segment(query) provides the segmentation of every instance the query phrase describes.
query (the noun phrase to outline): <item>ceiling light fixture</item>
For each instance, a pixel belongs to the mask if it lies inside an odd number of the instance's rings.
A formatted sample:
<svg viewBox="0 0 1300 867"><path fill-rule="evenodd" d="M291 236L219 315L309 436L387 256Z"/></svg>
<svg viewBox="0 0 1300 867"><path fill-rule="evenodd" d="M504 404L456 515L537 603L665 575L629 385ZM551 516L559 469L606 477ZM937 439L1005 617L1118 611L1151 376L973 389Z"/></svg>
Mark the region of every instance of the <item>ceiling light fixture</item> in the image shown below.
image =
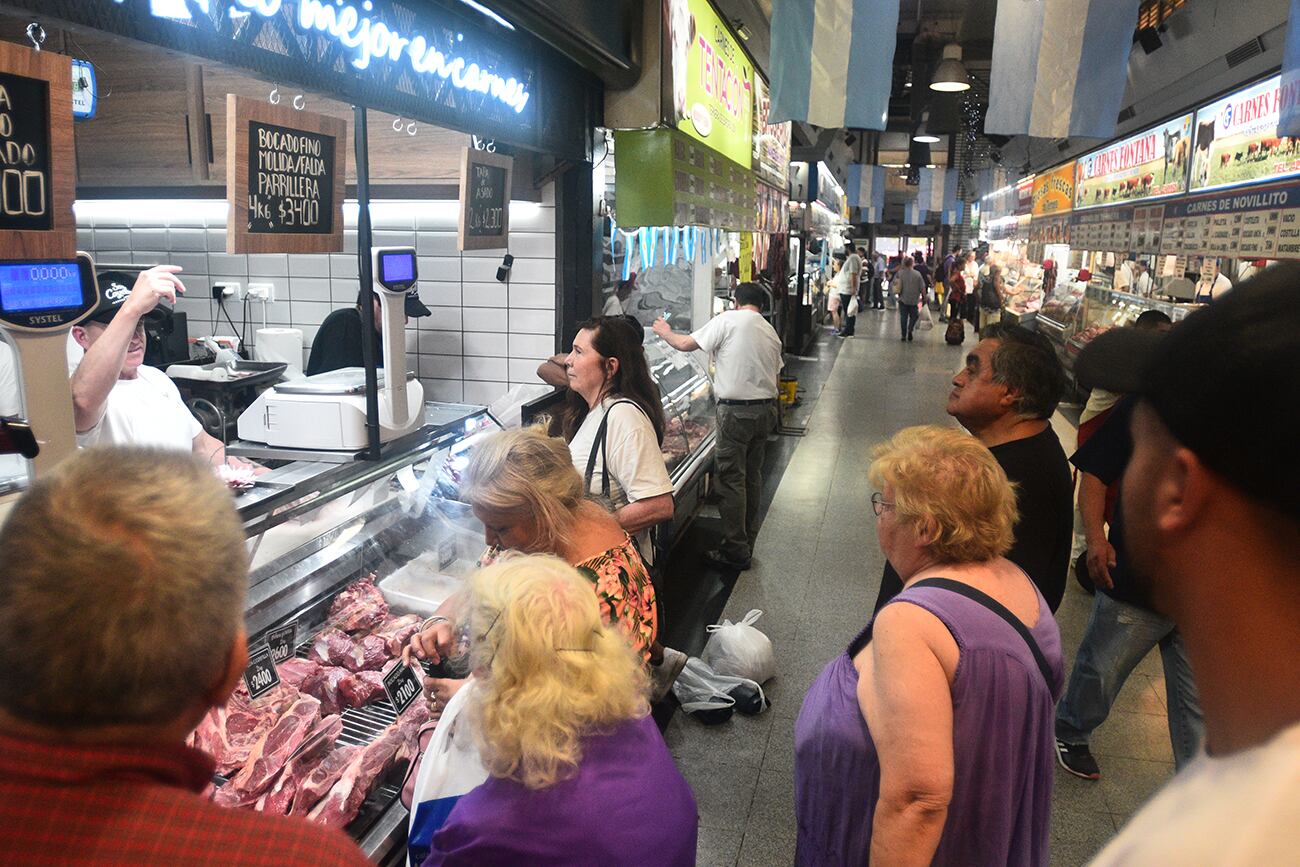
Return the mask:
<svg viewBox="0 0 1300 867"><path fill-rule="evenodd" d="M928 131L929 112L926 112L917 126L912 135L912 140L919 143L930 144L939 143L940 137Z"/></svg>
<svg viewBox="0 0 1300 867"><path fill-rule="evenodd" d="M941 92L958 92L968 90L970 86L967 72L962 62L962 50L959 44L949 43L943 48L942 59L936 70L930 85L930 89Z"/></svg>
<svg viewBox="0 0 1300 867"><path fill-rule="evenodd" d="M737 36L738 36L744 41L749 41L752 35L752 31L739 19L735 19L733 22L733 28Z"/></svg>

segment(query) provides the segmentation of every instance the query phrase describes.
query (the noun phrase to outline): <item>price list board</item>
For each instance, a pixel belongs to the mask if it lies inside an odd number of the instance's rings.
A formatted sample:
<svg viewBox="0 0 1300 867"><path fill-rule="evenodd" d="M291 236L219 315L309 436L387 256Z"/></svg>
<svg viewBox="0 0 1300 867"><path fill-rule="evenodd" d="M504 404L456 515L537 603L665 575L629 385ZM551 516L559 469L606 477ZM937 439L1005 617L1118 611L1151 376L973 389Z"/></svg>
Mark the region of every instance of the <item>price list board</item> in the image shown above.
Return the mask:
<svg viewBox="0 0 1300 867"><path fill-rule="evenodd" d="M462 154L458 232L459 250L508 249L509 227L509 207L511 195L513 160L512 156L466 147Z"/></svg>
<svg viewBox="0 0 1300 867"><path fill-rule="evenodd" d="M1274 210L1269 211L1255 211L1237 215L1240 219L1237 246L1237 254L1243 258L1275 258L1277 242L1277 231L1281 212Z"/></svg>
<svg viewBox="0 0 1300 867"><path fill-rule="evenodd" d="M1300 208L1295 208L1278 211L1278 223L1276 231L1275 254L1278 259L1300 259Z"/></svg>
<svg viewBox="0 0 1300 867"><path fill-rule="evenodd" d="M1240 226L1240 214L1216 214L1209 217L1208 229L1203 241L1203 250L1208 255L1219 257L1235 257L1237 253L1237 243Z"/></svg>
<svg viewBox="0 0 1300 867"><path fill-rule="evenodd" d="M346 125L343 120L228 94L227 99L227 197L230 210L227 237L227 253L306 253L339 252L343 249L342 207L346 172Z"/></svg>
<svg viewBox="0 0 1300 867"><path fill-rule="evenodd" d="M1182 253L1183 235L1183 218L1177 217L1166 217L1163 223L1160 248L1161 255L1177 255Z"/></svg>
<svg viewBox="0 0 1300 867"><path fill-rule="evenodd" d="M9 259L71 259L75 253L75 222L72 209L76 173L73 141L71 60L66 56L0 41L0 251L0 256Z"/></svg>
<svg viewBox="0 0 1300 867"><path fill-rule="evenodd" d="M1161 247L1165 208L1162 204L1135 208L1133 219L1130 225L1130 233L1128 251L1142 253L1158 253Z"/></svg>

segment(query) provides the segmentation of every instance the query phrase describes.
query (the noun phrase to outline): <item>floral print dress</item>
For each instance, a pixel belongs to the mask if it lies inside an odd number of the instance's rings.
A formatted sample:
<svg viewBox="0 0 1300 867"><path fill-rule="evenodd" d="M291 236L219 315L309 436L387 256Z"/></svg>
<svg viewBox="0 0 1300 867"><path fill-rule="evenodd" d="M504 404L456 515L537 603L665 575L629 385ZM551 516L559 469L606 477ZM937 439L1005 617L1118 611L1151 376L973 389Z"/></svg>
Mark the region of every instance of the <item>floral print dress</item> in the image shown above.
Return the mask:
<svg viewBox="0 0 1300 867"><path fill-rule="evenodd" d="M604 623L617 625L643 660L648 662L651 647L657 639L657 611L655 591L649 573L632 537L626 534L622 544L575 565L579 572L593 584ZM490 565L506 554L501 549L489 548L479 559L479 567Z"/></svg>
<svg viewBox="0 0 1300 867"><path fill-rule="evenodd" d="M632 647L648 662L651 646L657 638L657 616L655 590L643 560L631 537L627 536L622 544L576 565L577 570L593 583L601 609L602 617L606 624L616 624L627 636Z"/></svg>

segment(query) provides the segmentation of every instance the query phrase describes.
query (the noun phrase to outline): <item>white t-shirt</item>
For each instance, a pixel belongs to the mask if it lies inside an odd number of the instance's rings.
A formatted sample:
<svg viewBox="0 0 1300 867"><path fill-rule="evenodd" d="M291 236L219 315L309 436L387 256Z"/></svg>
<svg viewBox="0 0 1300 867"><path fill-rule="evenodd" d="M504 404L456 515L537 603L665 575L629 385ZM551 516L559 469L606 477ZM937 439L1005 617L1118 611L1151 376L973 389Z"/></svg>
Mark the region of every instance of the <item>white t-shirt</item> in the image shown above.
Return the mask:
<svg viewBox="0 0 1300 867"><path fill-rule="evenodd" d="M4 339L0 339L0 416L23 416L23 411L20 383L15 351Z"/></svg>
<svg viewBox="0 0 1300 867"><path fill-rule="evenodd" d="M863 265L861 257L856 253L851 253L847 258L844 266L844 270L848 271L851 277L850 284L853 291L856 291L857 285L861 278L862 266Z"/></svg>
<svg viewBox="0 0 1300 867"><path fill-rule="evenodd" d="M1122 263L1115 270L1113 281L1113 288L1117 291L1129 291L1133 283L1133 269L1131 263L1127 260Z"/></svg>
<svg viewBox="0 0 1300 867"><path fill-rule="evenodd" d="M619 316L624 315L624 309L616 293L612 293L605 302L602 312L602 316Z"/></svg>
<svg viewBox="0 0 1300 867"><path fill-rule="evenodd" d="M1212 284L1205 280L1200 281L1196 287L1195 302L1202 303L1217 299L1233 288L1232 281L1220 272L1215 278Z"/></svg>
<svg viewBox="0 0 1300 867"><path fill-rule="evenodd" d="M167 448L190 452L195 438L202 432L202 427L184 404L176 385L160 370L142 364L135 379L119 379L109 394L103 416L97 425L85 433L76 434L78 445L83 448L95 445L131 445Z"/></svg>
<svg viewBox="0 0 1300 867"><path fill-rule="evenodd" d="M777 397L780 371L783 367L781 342L772 326L755 310L732 310L719 314L692 333L692 337L703 350L713 356L715 368L714 381L715 396L720 399L741 400L771 399Z"/></svg>
<svg viewBox="0 0 1300 867"><path fill-rule="evenodd" d="M1127 865L1215 865L1221 867L1295 864L1300 846L1300 724L1294 724L1261 747L1216 759L1202 754L1160 791L1092 862L1092 867Z"/></svg>
<svg viewBox="0 0 1300 867"><path fill-rule="evenodd" d="M588 493L600 495L604 478L603 463L608 465L610 479L610 498L615 510L631 503L674 491L652 422L638 406L627 402L615 404L618 398L610 397L588 413L569 445L574 466L584 478L601 422L608 410L609 420L606 431L606 455L597 454ZM644 530L637 534L637 541L644 559L651 563L653 556L649 530Z"/></svg>

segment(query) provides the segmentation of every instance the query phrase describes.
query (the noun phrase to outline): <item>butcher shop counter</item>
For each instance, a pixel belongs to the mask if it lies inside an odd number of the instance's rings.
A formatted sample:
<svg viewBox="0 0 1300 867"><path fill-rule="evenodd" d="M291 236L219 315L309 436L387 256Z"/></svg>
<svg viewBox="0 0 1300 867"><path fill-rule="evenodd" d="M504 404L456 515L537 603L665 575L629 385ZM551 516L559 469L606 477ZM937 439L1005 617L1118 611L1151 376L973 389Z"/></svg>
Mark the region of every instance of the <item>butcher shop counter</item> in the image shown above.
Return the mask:
<svg viewBox="0 0 1300 867"><path fill-rule="evenodd" d="M282 767L268 783L241 771L242 751L225 729L225 717L217 713L195 734L207 733L201 747L229 754L218 762L218 800L247 809L286 810L344 829L380 864L403 863L408 814L397 798L414 743L422 697L399 719L381 681L413 626L464 584L483 549L483 529L459 498L460 476L477 441L501 428L483 406L431 405L430 417L440 419L411 436L387 445L378 461L297 460L276 467L235 501L245 525L251 562L246 617L251 652L267 647L275 656L281 686L254 702L243 691L226 707L227 714L270 720L279 728L293 728L295 713L305 718L298 725L302 754L275 757ZM328 771L333 760L346 769L333 789L327 775L323 790L303 786L309 759ZM346 795L353 783L365 788L364 801ZM298 808L293 798L320 797ZM364 598L360 616L350 611ZM284 787L302 794L284 798Z"/></svg>

